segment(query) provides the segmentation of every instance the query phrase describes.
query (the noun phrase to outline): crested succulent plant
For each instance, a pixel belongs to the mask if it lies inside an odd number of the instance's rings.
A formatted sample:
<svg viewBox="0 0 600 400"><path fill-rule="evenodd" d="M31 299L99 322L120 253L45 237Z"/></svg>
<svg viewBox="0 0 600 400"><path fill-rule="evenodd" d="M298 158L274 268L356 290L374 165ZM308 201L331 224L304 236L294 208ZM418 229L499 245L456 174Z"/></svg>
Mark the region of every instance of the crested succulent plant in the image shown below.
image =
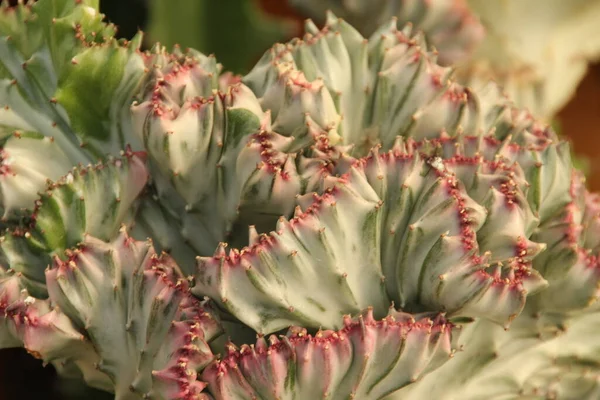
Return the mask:
<svg viewBox="0 0 600 400"><path fill-rule="evenodd" d="M476 90L461 86L428 48L423 35L392 21L378 27L369 40L330 13L323 29L308 21L305 37L272 47L246 76L231 75L213 58L193 50L139 49L141 38L117 42L112 26L103 23L96 0L41 0L37 3L0 8L0 123L2 135L2 239L0 243L0 346L20 347L55 367L59 374L113 394L116 399L422 399L594 398L598 393L599 349L594 339L600 320L597 303L600 199L586 190L582 176L572 166L568 146L547 126L513 105L493 83Z"/></svg>
<svg viewBox="0 0 600 400"><path fill-rule="evenodd" d="M330 0L326 1L310 0L287 0L291 5L303 13L323 23L327 11L331 11L351 24L364 36L369 37L393 17L397 18L400 26L411 24L417 29L423 31L427 37L428 44L435 47L439 52L438 59L441 64L452 64L465 58L484 37L484 29L477 17L469 8L468 0L378 0L372 1L350 0Z"/></svg>
<svg viewBox="0 0 600 400"><path fill-rule="evenodd" d="M586 72L588 63L597 59L600 55L599 28L597 22L600 12L600 2L593 0L562 1L558 0L516 0L498 1L476 0L392 0L388 1L334 0L325 1L309 0L288 0L298 10L312 18L321 18L329 8L353 24L364 35L371 35L381 23L394 16L402 23L412 23L426 34L428 43L438 49L440 63L451 64L456 68L456 79L462 84L476 87L485 86L489 80L495 80L517 105L528 108L533 114L548 121L567 103Z"/></svg>

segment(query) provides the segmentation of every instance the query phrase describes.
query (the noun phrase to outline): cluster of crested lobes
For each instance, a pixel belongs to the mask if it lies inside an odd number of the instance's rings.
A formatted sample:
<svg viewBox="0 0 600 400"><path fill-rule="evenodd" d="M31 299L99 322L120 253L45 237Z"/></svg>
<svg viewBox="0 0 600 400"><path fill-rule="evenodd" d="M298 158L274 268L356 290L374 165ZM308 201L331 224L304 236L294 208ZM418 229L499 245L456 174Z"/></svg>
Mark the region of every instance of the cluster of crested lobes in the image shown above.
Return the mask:
<svg viewBox="0 0 600 400"><path fill-rule="evenodd" d="M322 31L309 24L306 38L275 46L242 81L228 76L217 79L218 69L205 69L213 61L199 56L183 57L160 69L134 110L157 178L157 196L169 191L169 202L182 226L201 227L201 223L185 223L194 217L213 227L220 218L225 240L239 241L234 228L251 222L248 247L228 251L222 243L213 256L199 257L194 294L213 298L223 312L264 335L295 324L308 328L344 329L342 314L357 315L368 306L374 318L385 318L390 304L412 312L438 310L456 317L482 318L506 325L522 312L527 295L545 289L573 275L582 279L571 286L573 297L584 280L595 288L595 279L586 280L576 272L577 264L554 266L535 258L551 241L544 235L553 234L554 241L565 242L549 227L570 205L571 166L566 144L558 142L553 133L525 113L514 109L491 86L478 95L448 80L448 72L437 65L419 38L390 26L381 30L368 43L346 24L332 19ZM221 398L247 398L288 394L291 369L256 375L257 365L271 365L275 359L297 359L280 350L294 348L275 340L270 354L278 354L274 360L263 359L245 347L209 367L205 373L211 392ZM271 234L260 234L277 213L283 214ZM556 312L548 299L537 305L537 314ZM208 238L181 230L188 241ZM551 295L564 306L564 312L575 308ZM553 271L546 280L539 272ZM205 179L190 179L201 172ZM328 383L321 393L331 393Z"/></svg>
<svg viewBox="0 0 600 400"><path fill-rule="evenodd" d="M568 185L571 166L565 146L552 143L553 134L534 123L526 114L519 114L499 99L478 97L447 79L447 71L436 65L419 40L389 25L367 42L348 25L333 19L321 32L310 27L305 39L274 47L243 81L258 98L263 110L269 110L272 124L260 126L259 135L274 138L265 155L281 159L286 148L276 145L288 138L295 160L286 175L289 188L300 187L302 191L282 194L299 196L293 218L280 218L273 233L260 235L254 227L250 232L250 246L227 252L222 244L212 257L199 257L194 293L211 297L225 310L259 333L270 333L294 324L315 328L341 326L340 314L356 314L371 306L376 317L384 317L390 304L414 312L438 310L457 316L482 316L506 324L522 311L526 295L548 285L530 263L545 245L531 239L542 218L568 203Z"/></svg>
<svg viewBox="0 0 600 400"><path fill-rule="evenodd" d="M130 45L84 45L68 67L54 63L51 70L75 80L54 78L45 90L57 93L54 112L31 109L42 93L26 91L27 83L40 78L40 68L21 74L9 64L16 57L47 60L54 48L41 39L29 54L23 37L1 63L20 89L11 93L0 125L12 128L4 145L3 210L18 210L1 241L0 296L0 346L24 346L31 354L53 364L63 376L78 378L121 399L381 399L397 391L399 398L513 398L539 395L575 398L594 394L598 348L587 339L600 324L597 308L600 199L588 193L570 162L568 148L547 128L513 107L492 85L476 93L451 81L449 70L438 65L419 34L398 30L395 23L382 27L367 41L348 24L331 17L321 31L309 22L305 38L274 46L245 78L224 74L214 59L193 51L168 53L158 47L143 54ZM24 182L39 185L44 164L38 160L7 162L11 157L29 159L39 146L50 146L70 156L50 172L58 174L36 199L13 191ZM90 1L59 0L71 14L57 16L84 24L95 15ZM33 8L1 9L0 18L30 12L29 24L53 13L50 0L40 0ZM77 96L96 89L101 109L88 97ZM47 20L51 37L65 30ZM114 148L122 142L133 142L116 156ZM71 167L88 160L102 160L94 165ZM62 116L54 127L48 116ZM122 105L134 93L135 103ZM77 69L87 62L94 69Z"/></svg>
<svg viewBox="0 0 600 400"><path fill-rule="evenodd" d="M131 133L129 107L133 93L144 75L144 61L137 53L141 37L130 43L119 42L114 37L115 27L102 22L104 16L97 11L97 0L60 0L55 4L49 1L18 3L14 8L3 2L0 8L0 161L0 226L4 229L22 222L32 210L38 194L46 189L48 179L53 182L66 175L74 166L94 164L110 155L119 157L129 144L136 150L142 149Z"/></svg>
<svg viewBox="0 0 600 400"><path fill-rule="evenodd" d="M170 55L161 50L144 55L136 50L139 43L117 43L101 20L95 1L58 0L60 4L43 0L36 3L1 9L2 78L2 202L6 232L1 241L2 261L0 284L0 342L2 347L23 346L36 357L53 364L62 376L85 380L91 386L112 392L120 399L139 398L175 399L211 398L200 376L201 372L217 397L231 393L231 382L220 383L223 367L214 363L205 368L223 348L217 314L207 301L200 302L189 293L188 281L169 256L157 256L150 244L132 239L119 227L123 224L141 236L150 233L179 258L206 252L181 241L181 249L164 241L183 234L175 192L168 198L154 157L128 149L127 142L136 150L152 146L132 135L128 98L146 80L153 77L155 66L169 68L169 64L189 56L192 65L202 58L208 77L212 61L195 53ZM231 366L254 355L259 363L272 354L285 361L304 351L316 357L302 360L297 368L287 362L292 371L304 371L302 376L288 375L286 393L328 392L335 396L370 393L379 397L413 381L446 361L452 352L451 339L454 326L437 313L410 315L391 310L386 318L375 320L369 311L344 320L344 329L308 335L302 328L294 328L276 344L273 336L270 348L263 340L238 354L234 350L223 359ZM261 186L264 177L280 171L281 182L288 181L283 161L268 152L278 136L284 145L291 140L271 132L268 120L251 92L216 70L220 92L211 100L196 102L192 108L223 115L223 142L230 152L213 156L229 175L243 153L252 167L243 171L255 180L242 193L248 200L246 208L257 208L266 201L254 195L258 192L273 202L272 185ZM223 239L223 227L238 216L236 197L216 220L216 232L191 232L212 251L211 242ZM266 225L294 208L289 203L301 188L285 189L287 202L275 216L265 216ZM355 371L341 380L339 375L314 374L325 365L323 359L331 360L326 370ZM184 211L194 211L190 206L196 193L182 193ZM245 178L223 185L237 193L237 186L250 180ZM263 176L253 173L259 161L264 161ZM152 174L152 187L144 189L150 178L146 160ZM202 93L213 93L213 88L194 88ZM217 193L207 175L207 190ZM214 124L209 113L200 122ZM228 175L217 172L219 185ZM185 226L199 229L190 218ZM51 156L51 160L42 160L41 153ZM264 390L272 393L268 379ZM330 152L324 139L322 151ZM208 146L197 154L213 150Z"/></svg>
<svg viewBox="0 0 600 400"><path fill-rule="evenodd" d="M512 322L509 332L481 319L464 329L458 345L463 351L457 352L452 363L448 363L417 384L394 394L388 399L422 398L429 395L442 399L464 398L471 399L535 398L596 399L599 395L600 345L595 337L600 327L600 316L597 303L600 280L598 257L598 229L600 222L600 202L597 195L586 192L581 175L575 172L571 181L570 200L567 206L554 213L537 228L535 239L546 243L548 248L534 260L534 267L541 272L549 283L548 288L528 298L524 312Z"/></svg>
<svg viewBox="0 0 600 400"><path fill-rule="evenodd" d="M573 95L577 86L585 75L589 63L597 59L600 53L599 28L596 22L600 16L600 0L575 0L567 2L560 0L504 0L500 2L484 0L287 0L305 16L320 21L328 10L345 19L364 35L369 37L381 25L395 15L401 25L410 23L424 32L428 42L439 51L439 60L442 65L451 65L455 68L457 81L470 86L481 86L492 80L498 82L518 106L527 108L537 117L550 121Z"/></svg>
<svg viewBox="0 0 600 400"><path fill-rule="evenodd" d="M288 0L289 3L307 16L316 20L320 23L324 21L324 17L327 12L332 12L339 17L344 19L363 35L369 37L382 25L386 23L393 17L397 19L400 26L411 24L418 30L422 31L426 34L428 43L439 51L439 61L445 65L451 65L468 57L476 45L483 39L484 30L480 22L468 6L469 0L376 0L370 1L352 0L348 1L332 0L321 1L315 0Z"/></svg>
<svg viewBox="0 0 600 400"><path fill-rule="evenodd" d="M220 325L213 311L190 294L187 282L169 257L156 255L150 243L135 241L123 233L109 243L88 236L76 248L66 251L63 258L55 257L46 273L46 281L49 294L48 301L30 297L19 281L19 274L12 272L4 273L1 279L2 339L11 338L15 343L2 344L9 348L20 342L30 353L47 362L52 362L63 375L83 378L89 385L115 393L116 399L159 398L163 399L195 398L210 398L200 393L206 385L196 379L196 371L207 365L215 357L207 344L220 334Z"/></svg>

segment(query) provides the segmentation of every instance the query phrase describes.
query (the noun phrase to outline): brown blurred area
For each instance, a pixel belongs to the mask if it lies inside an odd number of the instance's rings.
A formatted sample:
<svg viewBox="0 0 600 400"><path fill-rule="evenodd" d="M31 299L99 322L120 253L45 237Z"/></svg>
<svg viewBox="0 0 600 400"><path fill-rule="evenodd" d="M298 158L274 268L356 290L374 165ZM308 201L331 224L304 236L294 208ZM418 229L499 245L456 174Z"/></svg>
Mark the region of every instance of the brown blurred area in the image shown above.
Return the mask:
<svg viewBox="0 0 600 400"><path fill-rule="evenodd" d="M285 17L298 20L302 20L294 10L285 1L279 0L256 0L263 10L269 14L276 16Z"/></svg>
<svg viewBox="0 0 600 400"><path fill-rule="evenodd" d="M586 77L579 85L576 94L566 106L562 109L557 118L560 124L562 133L570 138L575 154L586 157L589 163L588 186L591 190L600 191L600 63L590 66Z"/></svg>
<svg viewBox="0 0 600 400"><path fill-rule="evenodd" d="M291 36L294 37L301 36L303 31L303 25L304 19L297 13L291 7L286 1L282 0L253 0L258 3L263 11L272 16L281 18L285 18L295 23L295 33Z"/></svg>

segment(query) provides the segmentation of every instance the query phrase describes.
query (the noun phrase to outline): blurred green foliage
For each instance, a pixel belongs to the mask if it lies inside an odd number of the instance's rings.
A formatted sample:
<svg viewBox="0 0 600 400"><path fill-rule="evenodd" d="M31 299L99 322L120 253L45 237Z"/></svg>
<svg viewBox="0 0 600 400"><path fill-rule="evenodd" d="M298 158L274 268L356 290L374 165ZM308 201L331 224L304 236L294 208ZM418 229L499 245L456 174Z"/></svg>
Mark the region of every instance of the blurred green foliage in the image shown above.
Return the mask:
<svg viewBox="0 0 600 400"><path fill-rule="evenodd" d="M178 43L183 48L192 47L206 54L214 54L227 70L237 73L247 72L250 68L273 43L285 40L294 33L292 25L285 20L269 17L262 12L257 2L250 0L149 0L149 17L147 29L148 42L159 42L169 48Z"/></svg>

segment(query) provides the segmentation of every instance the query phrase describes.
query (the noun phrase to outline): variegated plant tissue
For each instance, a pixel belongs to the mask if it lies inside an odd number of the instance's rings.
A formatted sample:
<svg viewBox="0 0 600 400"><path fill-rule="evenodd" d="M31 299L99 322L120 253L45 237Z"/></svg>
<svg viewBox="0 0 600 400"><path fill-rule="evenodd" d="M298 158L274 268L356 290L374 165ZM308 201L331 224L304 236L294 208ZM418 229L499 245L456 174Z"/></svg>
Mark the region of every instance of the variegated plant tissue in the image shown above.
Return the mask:
<svg viewBox="0 0 600 400"><path fill-rule="evenodd" d="M214 58L192 50L140 49L141 37L128 41L114 39L115 26L104 23L96 0L41 0L35 4L0 8L0 98L2 235L0 281L0 348L21 347L54 366L61 376L84 381L89 386L113 393L116 399L330 400L425 399L596 399L600 397L600 308L597 302L600 278L600 197L587 191L581 174L572 167L569 149L548 126L513 105L492 82L475 90L460 85L427 46L423 35L392 21L374 21L368 41L350 25L330 14L322 30L308 21L304 38L273 46L246 76L229 75ZM446 64L461 51L457 48L444 54Z"/></svg>
<svg viewBox="0 0 600 400"><path fill-rule="evenodd" d="M456 78L460 83L477 88L483 87L491 80L495 80L518 106L526 108L535 116L549 122L572 96L587 70L588 62L600 60L600 1L596 0L287 0L302 12L318 20L322 20L326 10L332 9L338 17L343 17L364 35L370 36L381 25L393 17L398 18L400 26L410 23L424 32L428 44L439 51L438 60L443 65L453 65L456 70Z"/></svg>

